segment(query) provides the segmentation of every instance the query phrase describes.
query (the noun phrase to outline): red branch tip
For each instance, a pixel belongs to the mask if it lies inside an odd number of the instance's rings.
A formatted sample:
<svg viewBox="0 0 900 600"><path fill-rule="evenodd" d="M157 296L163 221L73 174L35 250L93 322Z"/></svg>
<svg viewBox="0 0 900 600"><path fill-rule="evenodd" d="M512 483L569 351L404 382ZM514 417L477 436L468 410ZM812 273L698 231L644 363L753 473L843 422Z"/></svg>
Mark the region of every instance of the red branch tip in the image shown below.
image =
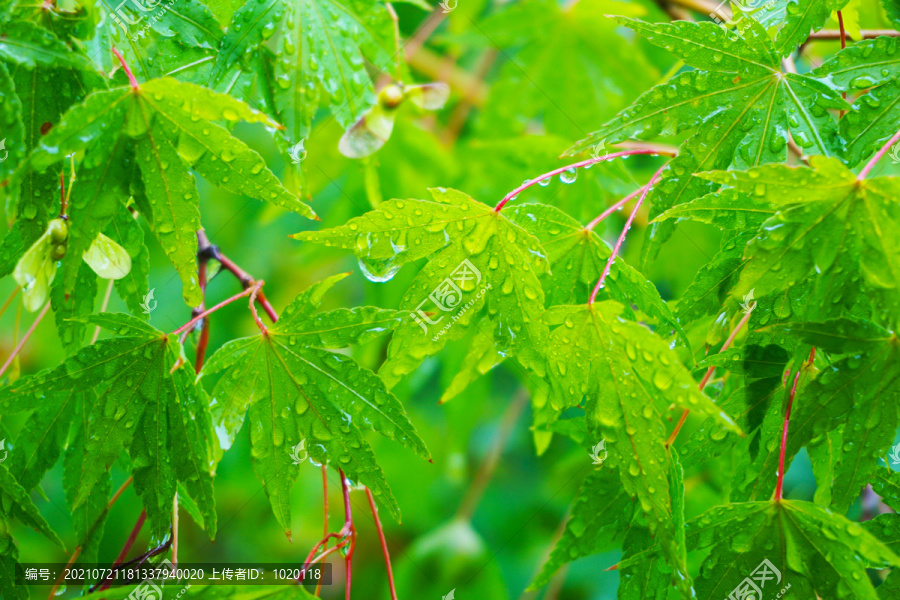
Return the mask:
<svg viewBox="0 0 900 600"><path fill-rule="evenodd" d="M794 381L790 390L788 403L784 419L781 444L775 496L776 501L782 499L784 473L784 468L786 445L788 433L790 414L801 372L798 368Z"/></svg>
<svg viewBox="0 0 900 600"><path fill-rule="evenodd" d="M494 211L499 212L507 202L513 199L526 189L542 181L571 169L575 169L588 166L619 157L634 155L658 155L673 156L675 155L658 149L638 149L634 150L627 150L588 159L552 170L524 183L510 192L495 206Z"/></svg>
<svg viewBox="0 0 900 600"><path fill-rule="evenodd" d="M139 89L138 83L129 67L125 61L123 56L116 48L112 48L112 52L118 59L121 65L129 80L131 86L134 91Z"/></svg>
<svg viewBox="0 0 900 600"><path fill-rule="evenodd" d="M900 130L898 130L864 167L857 177L857 181L863 181L875 165L890 149L893 145L900 141Z"/></svg>
<svg viewBox="0 0 900 600"><path fill-rule="evenodd" d="M641 194L639 199L628 218L599 279L593 290L589 299L588 304L593 304L600 289L602 289L605 279L609 273L612 265L621 248L627 234L635 217L650 189L667 165L665 165L657 170L648 183L641 188Z"/></svg>

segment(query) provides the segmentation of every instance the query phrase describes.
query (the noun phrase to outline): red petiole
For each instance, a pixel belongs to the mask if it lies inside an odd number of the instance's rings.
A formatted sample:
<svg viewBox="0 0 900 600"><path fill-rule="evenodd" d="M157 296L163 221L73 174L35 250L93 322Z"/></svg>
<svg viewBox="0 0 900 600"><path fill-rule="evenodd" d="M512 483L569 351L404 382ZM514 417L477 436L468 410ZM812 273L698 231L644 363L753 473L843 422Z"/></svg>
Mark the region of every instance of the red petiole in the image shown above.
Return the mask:
<svg viewBox="0 0 900 600"><path fill-rule="evenodd" d="M495 206L494 211L499 212L507 202L516 197L523 191L535 185L544 180L572 169L580 168L620 157L634 155L659 155L674 156L675 152L668 152L658 148L656 149L643 149L627 150L588 159L552 170L524 183L510 192Z"/></svg>

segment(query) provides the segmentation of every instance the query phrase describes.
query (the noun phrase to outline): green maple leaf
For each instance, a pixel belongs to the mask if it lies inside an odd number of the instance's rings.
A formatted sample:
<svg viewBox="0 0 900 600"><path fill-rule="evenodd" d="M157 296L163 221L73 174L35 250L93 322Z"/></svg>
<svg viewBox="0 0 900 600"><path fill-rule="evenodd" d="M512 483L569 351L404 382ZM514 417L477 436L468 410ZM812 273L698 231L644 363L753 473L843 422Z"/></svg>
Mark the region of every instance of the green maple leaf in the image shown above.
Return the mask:
<svg viewBox="0 0 900 600"><path fill-rule="evenodd" d="M557 412L579 404L587 397L585 408L589 431L598 440L602 437L607 444L609 466L618 469L623 488L636 497L647 519L650 532L663 540L667 562L682 574L687 573L673 520L673 492L670 488L668 451L665 446L666 432L663 416L672 403L718 419L720 425L733 431L738 430L731 418L697 389L697 385L674 351L662 339L641 324L623 319L624 306L612 300L587 305L549 308L544 317L549 324L560 325L551 333L547 346L548 375L552 386L551 404Z"/></svg>
<svg viewBox="0 0 900 600"><path fill-rule="evenodd" d="M841 134L847 142L846 156L848 164L855 165L884 145L900 127L900 83L893 81L871 90L858 98L841 121Z"/></svg>
<svg viewBox="0 0 900 600"><path fill-rule="evenodd" d="M709 194L670 208L656 217L655 221L659 222L674 219L678 220L687 219L712 225L726 232L722 239L721 248L698 272L694 279L678 300L675 312L680 322L686 324L700 317L721 310L737 280L744 263L743 256L744 248L760 225L775 212L774 207L763 198L739 193L735 190L725 190L720 192Z"/></svg>
<svg viewBox="0 0 900 600"><path fill-rule="evenodd" d="M800 341L799 354L805 356L812 345L834 357L832 364L820 371L806 369L798 386L791 414L788 440L785 449L785 469L789 468L795 456L805 447L810 451L821 493L817 491L817 500L826 501L838 512L845 512L877 465L877 460L890 444L897 425L897 412L893 402L896 370L890 361L896 361L893 336L874 324L856 320L838 319L819 323L790 323L770 330L785 333ZM731 498L737 500L758 500L770 497L775 487L781 447L776 441L782 433L790 383L777 374L785 363L777 358L788 350L782 349L762 357L772 365L771 377L752 382L747 388L745 406L755 417L758 441L755 450L741 453L741 468L735 469ZM847 432L855 442L842 448L837 435ZM768 399L769 393L780 399L776 403ZM790 348L790 341L783 341L785 348Z"/></svg>
<svg viewBox="0 0 900 600"><path fill-rule="evenodd" d="M670 219L686 219L709 224L726 231L734 231L755 230L775 212L774 205L765 198L742 193L732 189L710 194L670 208L655 218L655 222Z"/></svg>
<svg viewBox="0 0 900 600"><path fill-rule="evenodd" d="M900 547L900 515L895 513L878 515L873 519L861 523L862 527L878 539L889 549L896 554Z"/></svg>
<svg viewBox="0 0 900 600"><path fill-rule="evenodd" d="M1 123L3 135L11 137L7 141L8 158L2 165L10 164L19 170L7 180L8 184L0 193L7 192L7 209L15 215L14 231L10 232L4 242L4 247L9 253L4 252L1 273L9 274L21 256L45 231L48 221L59 213L59 173L45 172L41 173L22 167L29 152L40 146L47 123L56 124L69 107L84 98L91 78L84 72L69 68L37 67L33 69L17 68L12 73L15 89L4 101L4 110L13 113ZM16 114L17 105L21 105L21 114ZM53 94L46 93L47 88L55 90Z"/></svg>
<svg viewBox="0 0 900 600"><path fill-rule="evenodd" d="M401 321L390 343L388 357L380 372L390 386L417 367L425 357L435 354L451 339L460 339L485 307L490 321L484 330L492 336L501 352L513 355L526 367L540 374L544 371L541 349L546 339L547 329L537 316L544 310L544 295L539 277L548 267L544 253L537 239L504 214L456 190L440 188L431 190L433 201L410 199L385 201L378 209L352 219L342 226L318 232L303 232L292 237L354 251L370 278L382 281L390 278L403 265L427 256L431 259L418 274L401 300L399 309L410 317ZM452 291L449 300L433 299L442 291Z"/></svg>
<svg viewBox="0 0 900 600"><path fill-rule="evenodd" d="M66 443L69 427L82 397L78 391L71 391L54 393L54 399L37 407L16 439L14 450L10 452L8 467L13 475L25 489L29 491L39 484L48 471L55 465Z"/></svg>
<svg viewBox="0 0 900 600"><path fill-rule="evenodd" d="M86 440L90 439L92 429L98 425L90 420L91 407L96 403L96 395L91 391L79 392L82 397L77 397L71 422L72 435L68 442L63 462L63 476L62 481L66 494L66 503L72 515L73 525L78 543L82 549L81 558L84 563L96 562L109 511L108 499L112 491L111 474L107 472L101 474L99 482L95 484L87 501L77 504L80 480L85 467L85 458L87 454Z"/></svg>
<svg viewBox="0 0 900 600"><path fill-rule="evenodd" d="M98 291L97 276L88 264L82 261L79 266L75 285L70 293L66 294L61 279L55 279L52 285L50 299L60 339L66 352L70 353L81 347L85 333L88 325L76 318L92 313L95 300Z"/></svg>
<svg viewBox="0 0 900 600"><path fill-rule="evenodd" d="M786 330L810 344L836 355L847 355L834 362L805 388L803 397L796 400L800 440L808 439L842 425L844 438L853 442L837 449L833 468L832 505L837 512L845 512L856 498L861 488L870 481L878 469L878 461L890 449L899 423L897 406L900 399L900 342L896 335L869 322L846 319L818 323L799 323L786 326ZM791 416L791 436L795 434L795 416ZM814 424L814 432L807 433L807 422ZM795 446L789 446L792 455L799 449Z"/></svg>
<svg viewBox="0 0 900 600"><path fill-rule="evenodd" d="M707 179L728 185L740 192L763 198L777 207L775 214L766 220L745 251L746 264L733 294L738 298L753 289L759 297L783 291L811 277L814 284L807 319L814 320L840 316L842 311L850 310L859 302L871 302L873 317L884 323L897 323L900 317L900 213L895 200L900 193L900 184L896 178L880 177L860 181L837 159L812 157L811 168L770 165L742 171L708 173L703 175Z"/></svg>
<svg viewBox="0 0 900 600"><path fill-rule="evenodd" d="M40 513L32 501L27 490L15 479L5 465L0 464L0 516L7 517L14 516L24 524L34 529L42 534L65 550L65 546Z"/></svg>
<svg viewBox="0 0 900 600"><path fill-rule="evenodd" d="M278 126L266 116L227 96L193 85L167 78L148 81L136 89L126 86L93 93L81 104L68 111L60 124L53 128L30 158L32 169L42 170L72 152L87 150L83 163L85 183L75 190L70 210L67 264L74 265L100 232L116 214L132 183L131 161L139 166L147 201L140 209L151 211L147 216L162 247L181 275L185 300L191 305L199 305L201 297L196 277L196 234L199 227L198 195L191 168L210 182L238 194L244 194L314 218L313 211L284 188L257 153L214 121L262 123ZM72 290L76 271L73 266L64 271L65 290Z"/></svg>
<svg viewBox="0 0 900 600"><path fill-rule="evenodd" d="M900 503L900 473L888 468L881 468L876 470L872 484L873 489L882 499L886 504L896 510Z"/></svg>
<svg viewBox="0 0 900 600"><path fill-rule="evenodd" d="M338 122L346 129L374 102L373 84L365 69L364 57L382 68L390 64L391 58L387 51L392 30L390 17L383 5L372 0L352 0L345 2L330 0L248 0L234 15L221 44L211 76L212 84L221 81L243 57L268 40L276 31L280 33L274 68L263 76L267 79L265 87L271 91L276 116L285 123L287 138L295 142L307 136L312 118L320 101L330 107Z"/></svg>
<svg viewBox="0 0 900 600"><path fill-rule="evenodd" d="M600 468L591 472L581 485L571 507L571 513L562 536L556 544L539 573L528 589L537 589L547 584L564 564L582 557L598 553L610 546L613 539L624 533L631 521L634 511L634 503L631 497L619 483L619 476L612 470Z"/></svg>
<svg viewBox="0 0 900 600"><path fill-rule="evenodd" d="M142 5L127 2L123 5L117 0L98 0L83 5L87 17L73 34L97 70L106 74L114 71L116 60L111 51L111 47L120 50L135 74L142 79L161 77L174 71L179 71L179 78L190 77L195 84L204 81L213 49L217 48L223 33L222 27L206 4L201 2L160 2L151 7L149 2Z"/></svg>
<svg viewBox="0 0 900 600"><path fill-rule="evenodd" d="M741 168L786 160L791 137L807 154L833 156L842 152L837 123L827 110L847 108L839 93L811 76L781 72L780 58L791 48L775 46L759 23L747 18L741 35L708 22L696 23L684 21L656 24L621 18L620 22L630 27L653 43L666 48L695 69L681 73L646 92L614 119L571 148L568 153L573 154L587 149L602 141L613 144L630 138L649 139L690 130L696 131L681 147L679 155L671 161L649 196L652 218L666 210L712 191L714 186L692 176L695 172L736 166ZM662 222L651 227L645 253L653 253L674 229L673 223Z"/></svg>
<svg viewBox="0 0 900 600"><path fill-rule="evenodd" d="M810 31L817 31L823 27L834 12L840 10L847 4L849 0L796 0L786 4L784 22L774 40L774 45L782 57L789 54L808 39Z"/></svg>
<svg viewBox="0 0 900 600"><path fill-rule="evenodd" d="M850 597L862 600L875 600L877 596L866 572L866 567L877 568L900 564L900 559L879 540L856 523L810 502L780 500L776 501L737 503L713 508L688 523L686 535L689 549L713 548L694 581L700 598L719 598L727 596L746 578L752 578L766 559L769 576L763 584L763 594L776 594L789 583L791 595L802 597L841 598ZM772 566L780 576L775 576Z"/></svg>
<svg viewBox="0 0 900 600"><path fill-rule="evenodd" d="M735 468L732 479L736 482L733 497L740 495L743 490L738 486L746 480L774 485L774 480L770 476L771 470L763 471L755 462L758 457L774 451L776 461L778 448L760 447L762 441L770 439L768 435L780 436L780 430L772 432L768 429L771 418L773 428L783 424L783 373L791 354L783 345L783 338L798 343L785 335L776 336L770 331L758 332L755 320L763 311L762 299L752 314L748 328L749 332L741 347L711 355L696 366L701 371L713 365L741 376L729 378L735 382L733 389L723 387L716 401L717 406L730 415L747 436L742 440L733 435L722 435L721 427L715 419L707 418L697 428L685 443L678 441L684 463L693 465L719 456L733 449L742 468ZM761 428L767 428L765 437L760 434ZM767 487L769 494L773 487Z"/></svg>
<svg viewBox="0 0 900 600"><path fill-rule="evenodd" d="M4 109L0 115L0 129L4 136L3 161L0 165L0 177L6 178L15 171L16 166L25 154L25 132L22 102L16 94L15 83L6 65L0 61L0 92L4 99Z"/></svg>
<svg viewBox="0 0 900 600"><path fill-rule="evenodd" d="M32 68L38 65L50 67L68 67L87 70L92 70L92 65L84 56L74 53L69 47L50 32L33 23L25 21L3 23L0 27L0 58Z"/></svg>
<svg viewBox="0 0 900 600"><path fill-rule="evenodd" d="M441 403L447 402L461 393L474 381L504 361L505 357L499 352L491 336L484 329L478 327L460 367L450 384L446 387L440 399Z"/></svg>
<svg viewBox="0 0 900 600"><path fill-rule="evenodd" d="M4 598L8 598L12 600L29 600L29 595L27 589L23 586L18 586L14 583L20 578L24 580L25 575L24 568L18 562L18 550L13 539L9 534L4 532L0 536L0 541L2 541L5 547L4 551L0 556L0 593L4 593ZM5 522L0 518L0 525L6 526Z"/></svg>
<svg viewBox="0 0 900 600"><path fill-rule="evenodd" d="M327 279L298 296L266 333L229 342L216 352L204 367L203 376L227 369L212 392L214 418L221 442L229 447L249 408L250 433L253 465L266 490L278 522L290 537L290 490L300 470L301 448L319 463L329 462L344 471L348 477L369 487L377 498L399 519L399 509L363 432L372 429L413 450L418 455L429 459L429 454L398 399L389 392L379 377L344 355L330 351L370 340L393 329L399 319L395 311L371 307L315 312L323 294L346 274Z"/></svg>
<svg viewBox="0 0 900 600"><path fill-rule="evenodd" d="M872 39L859 41L837 52L826 60L812 72L813 76L837 90L845 91L869 89L897 79L897 70L900 65L900 39L893 37L879 37Z"/></svg>
<svg viewBox="0 0 900 600"><path fill-rule="evenodd" d="M668 480L672 495L672 517L676 534L675 542L678 561L676 571L655 551L657 546L645 516L639 513L633 520L624 538L621 558L617 569L620 573L620 589L617 597L623 600L648 600L652 598L663 600L669 597L668 591L671 586L679 588L681 598L695 598L691 580L680 567L686 562L686 543L685 532L683 471L675 451L671 449L669 457L670 462Z"/></svg>
<svg viewBox="0 0 900 600"><path fill-rule="evenodd" d="M90 435L84 442L85 454L73 504L76 508L88 502L95 488L124 448L131 455L135 489L142 497L154 534L161 534L168 529L176 481L182 481L202 508L212 537L215 532L215 512L210 469L212 453L209 443L214 438L208 411L208 399L183 368L169 374L182 351L175 336L167 335L131 315L104 313L84 318L86 322L101 326L117 333L119 337L101 340L80 350L57 367L22 379L0 392L0 406L11 411L37 408L42 401L66 397L61 393L43 400L45 392L97 388L99 400L89 411Z"/></svg>
<svg viewBox="0 0 900 600"><path fill-rule="evenodd" d="M844 92L868 91L860 95L840 122L841 135L846 143L845 157L849 165L853 166L882 146L900 127L900 85L896 79L900 62L900 39L892 37L879 37L856 43L838 52L813 71L812 75L837 90Z"/></svg>
<svg viewBox="0 0 900 600"><path fill-rule="evenodd" d="M599 278L611 254L611 249L595 231L590 231L578 222L555 207L536 204L526 204L509 208L511 219L536 237L545 251L552 269L542 277L547 307L563 304L575 304L586 301ZM632 304L659 323L671 325L685 338L683 331L653 283L627 264L618 256L612 266L598 298L602 300L609 298L626 305Z"/></svg>

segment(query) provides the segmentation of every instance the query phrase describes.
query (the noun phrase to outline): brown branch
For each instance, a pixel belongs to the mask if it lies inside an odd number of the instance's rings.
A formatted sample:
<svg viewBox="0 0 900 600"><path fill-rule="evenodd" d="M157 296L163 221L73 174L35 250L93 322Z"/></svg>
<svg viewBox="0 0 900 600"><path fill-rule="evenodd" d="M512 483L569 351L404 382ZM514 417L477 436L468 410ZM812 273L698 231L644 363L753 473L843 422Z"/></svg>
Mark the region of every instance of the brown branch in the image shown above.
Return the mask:
<svg viewBox="0 0 900 600"><path fill-rule="evenodd" d="M460 93L464 101L476 107L482 106L487 97L488 88L479 78L455 65L441 56L425 48L418 48L413 54L407 46L406 55L408 64L414 69L423 73L433 80L443 80L452 88Z"/></svg>
<svg viewBox="0 0 900 600"><path fill-rule="evenodd" d="M123 564L135 542L146 520L146 510L143 508L131 532L119 554L111 566L112 571L100 586L98 591L102 591L107 589L111 586L114 576L113 574L119 565Z"/></svg>
<svg viewBox="0 0 900 600"><path fill-rule="evenodd" d="M473 107L473 103L465 97L455 108L449 119L448 124L443 135L444 144L451 145L455 142ZM487 49L480 58L476 67L473 77L483 84L484 79L495 62L498 55L498 50L494 49Z"/></svg>
<svg viewBox="0 0 900 600"><path fill-rule="evenodd" d="M668 0L655 0L655 3L674 21L681 20L692 21L693 19L690 13Z"/></svg>
<svg viewBox="0 0 900 600"><path fill-rule="evenodd" d="M75 562L82 551L82 546L78 546L74 550L65 567L61 572L49 594L48 600L55 600L59 588L65 575L69 569Z"/></svg>
<svg viewBox="0 0 900 600"><path fill-rule="evenodd" d="M471 519L493 475L507 441L518 419L528 402L530 394L523 387L510 402L503 416L497 433L487 454L480 465L476 474L456 514L456 519L467 521Z"/></svg>
<svg viewBox="0 0 900 600"><path fill-rule="evenodd" d="M690 10L701 13L705 15L716 14L724 20L732 18L732 12L728 6L721 5L720 3L710 0L669 0L671 4L683 7Z"/></svg>
<svg viewBox="0 0 900 600"><path fill-rule="evenodd" d="M100 523L112 507L122 494L133 481L133 477L129 477L114 494L109 501L104 511L98 517L91 526L86 533L80 544L76 547L68 561L66 567L67 568L74 564L78 557ZM55 600L56 593L61 584L66 569L64 569L51 590L48 600Z"/></svg>
<svg viewBox="0 0 900 600"><path fill-rule="evenodd" d="M209 319L203 319L199 340L197 344L195 362L195 373L199 374L205 361L205 356L208 345L209 337ZM194 309L195 313L194 316L201 314L206 308L206 296L208 259L198 251L198 277L202 298L200 306Z"/></svg>
<svg viewBox="0 0 900 600"><path fill-rule="evenodd" d="M211 243L206 235L204 229L198 232L198 241L199 245L198 256L204 255L217 261L221 264L222 268L231 273L236 277L241 284L244 290L254 286L257 282L253 277L224 255L217 246ZM273 322L277 321L277 314L272 307L266 298L261 288L256 295L256 300L265 311L269 317Z"/></svg>

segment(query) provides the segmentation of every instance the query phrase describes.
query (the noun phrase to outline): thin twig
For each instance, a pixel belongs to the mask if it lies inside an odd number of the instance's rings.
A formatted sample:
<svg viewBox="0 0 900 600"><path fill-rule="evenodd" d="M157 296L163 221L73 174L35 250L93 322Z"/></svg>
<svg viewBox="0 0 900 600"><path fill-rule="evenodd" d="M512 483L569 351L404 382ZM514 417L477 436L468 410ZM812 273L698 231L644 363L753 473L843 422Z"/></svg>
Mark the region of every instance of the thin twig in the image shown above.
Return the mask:
<svg viewBox="0 0 900 600"><path fill-rule="evenodd" d="M385 537L373 496L370 490L366 488L367 497L373 516L381 545L386 567L390 592L392 600L397 600L397 596L394 581L390 557Z"/></svg>
<svg viewBox="0 0 900 600"><path fill-rule="evenodd" d="M176 569L178 562L179 525L179 508L178 495L176 490L173 501L172 520L172 570Z"/></svg>
<svg viewBox="0 0 900 600"><path fill-rule="evenodd" d="M356 533L351 511L350 492L346 477L343 471L339 469L339 475L341 479L342 492L344 504L345 518L345 526L349 525L350 539L349 544L349 548L345 556L345 600L350 600L352 573L352 558L355 547ZM390 566L388 565L389 578L392 579L390 572ZM376 523L378 522L376 514Z"/></svg>
<svg viewBox="0 0 900 600"><path fill-rule="evenodd" d="M252 289L249 300L249 308L258 327L263 334L267 334L267 329L265 325L259 317L255 305L257 297L263 283L261 279Z"/></svg>
<svg viewBox="0 0 900 600"><path fill-rule="evenodd" d="M431 14L427 17L413 34L403 48L404 59L408 62L420 52L424 43L443 21L447 15L441 11L439 6L435 6Z"/></svg>
<svg viewBox="0 0 900 600"><path fill-rule="evenodd" d="M110 574L103 581L97 591L102 591L107 589L111 586L116 568L124 562L133 546L146 520L146 510L143 508L122 549L112 565Z"/></svg>
<svg viewBox="0 0 900 600"><path fill-rule="evenodd" d="M66 565L60 573L52 588L48 597L48 600L55 600L59 588L65 575L69 570L69 569L75 562L82 551L82 547L78 545L73 552Z"/></svg>
<svg viewBox="0 0 900 600"><path fill-rule="evenodd" d="M720 350L720 353L726 351L734 341L739 333L750 319L751 315L757 304L755 301L733 330ZM682 414L672 433L669 437L665 444L666 448L671 447L680 431L690 411L689 409L685 409ZM707 370L704 376L698 386L699 391L703 391L715 370L715 366L711 366Z"/></svg>
<svg viewBox="0 0 900 600"><path fill-rule="evenodd" d="M839 25L839 33L841 45L841 48L844 49L846 48L846 34L842 16L842 12L838 9L837 14Z"/></svg>
<svg viewBox="0 0 900 600"><path fill-rule="evenodd" d="M601 162L624 156L639 155L663 155L674 156L674 153L665 152L658 149L636 149L634 150L626 150L584 160L558 168L543 174L533 179L527 181L507 194L495 207L493 210L499 212L508 201L516 197L523 191L549 178L569 170L592 165Z"/></svg>
<svg viewBox="0 0 900 600"><path fill-rule="evenodd" d="M0 308L0 318L2 316L11 304L14 299L18 293L22 289L18 285Z"/></svg>
<svg viewBox="0 0 900 600"><path fill-rule="evenodd" d="M612 213L622 208L625 204L636 196L644 192L645 188L650 184L642 186L630 194L607 209L587 225L585 229L589 231L593 230L596 226Z"/></svg>
<svg viewBox="0 0 900 600"><path fill-rule="evenodd" d="M125 61L123 56L116 48L112 48L112 52L118 59L121 65L129 80L131 86L134 91L138 90L139 86L132 72L129 67Z"/></svg>
<svg viewBox="0 0 900 600"><path fill-rule="evenodd" d="M323 535L327 537L329 530L329 512L328 489L327 469L327 465L323 463L321 466L323 489L323 499L324 521L324 530Z"/></svg>
<svg viewBox="0 0 900 600"><path fill-rule="evenodd" d="M839 9L837 12L837 16L839 24L839 28L841 48L844 49L846 48L846 35L842 13ZM844 118L845 111L841 110L839 113L839 119ZM847 93L845 90L842 94L842 98L846 101L847 97Z"/></svg>
<svg viewBox="0 0 900 600"><path fill-rule="evenodd" d="M517 421L528 402L529 396L527 389L521 388L509 404L503 415L496 434L493 438L491 446L481 463L455 515L456 520L470 521L499 463L499 459Z"/></svg>
<svg viewBox="0 0 900 600"><path fill-rule="evenodd" d="M448 123L442 135L442 140L446 145L451 146L455 143L474 106L474 103L470 97L464 96L456 107L448 120ZM479 59L475 67L473 75L483 86L483 81L498 57L499 51L494 48L488 48ZM448 81L452 79L452 76L447 78ZM457 68L454 64L452 68Z"/></svg>
<svg viewBox="0 0 900 600"><path fill-rule="evenodd" d="M330 539L335 538L339 539L338 546L349 536L355 540L355 530L350 509L349 487L346 484L346 477L341 469L338 470L342 485L342 492L344 497L345 521L341 530L337 533L328 533L315 545L307 556L297 581L302 583L308 566L313 563L313 558L321 547L326 545Z"/></svg>
<svg viewBox="0 0 900 600"><path fill-rule="evenodd" d="M646 185L641 188L641 194L635 206L629 216L624 226L600 277L592 292L588 301L589 305L594 303L596 297L611 269L613 263L619 252L634 219L644 200L655 182L667 165L665 165L657 170Z"/></svg>
<svg viewBox="0 0 900 600"><path fill-rule="evenodd" d="M177 335L189 329L196 324L199 320L229 304L241 298L252 294L256 287L246 289L239 293L223 301L211 308L204 311L171 333L171 335Z"/></svg>
<svg viewBox="0 0 900 600"><path fill-rule="evenodd" d="M779 460L775 497L776 501L782 500L784 469L785 455L789 424L791 410L801 372L799 369L795 376L794 381L789 394L789 398L784 419Z"/></svg>
<svg viewBox="0 0 900 600"><path fill-rule="evenodd" d="M64 172L60 170L60 204L61 208L59 218L65 219L67 212L67 199L65 187Z"/></svg>
<svg viewBox="0 0 900 600"><path fill-rule="evenodd" d="M209 319L204 319L201 325L201 330L199 339L197 345L195 357L195 373L199 374L202 369L209 340ZM204 312L206 305L205 298L207 283L207 277L208 259L198 256L198 279L202 297L200 306L198 308L198 314Z"/></svg>
<svg viewBox="0 0 900 600"><path fill-rule="evenodd" d="M395 69L396 77L398 81L402 80L401 55L400 41L399 18L393 6L390 2L385 2L385 7L393 23L394 38L395 46L395 53L394 57L395 61Z"/></svg>
<svg viewBox="0 0 900 600"><path fill-rule="evenodd" d="M116 492L111 498L107 506L107 510L111 508L121 495L129 486L133 481L133 476L130 476L120 487Z"/></svg>
<svg viewBox="0 0 900 600"><path fill-rule="evenodd" d="M900 140L900 131L899 129L878 152L873 157L865 166L859 174L856 181L862 181L882 157L889 151L892 146Z"/></svg>
<svg viewBox="0 0 900 600"><path fill-rule="evenodd" d="M200 248L197 254L202 254L214 259L221 264L222 268L236 277L245 290L256 284L256 280L252 276L223 254L217 246L211 243L203 230L199 230L198 233L199 244ZM273 322L277 321L277 314L272 307L266 298L264 293L261 289L257 295L257 300Z"/></svg>
<svg viewBox="0 0 900 600"><path fill-rule="evenodd" d="M324 514L323 525L324 529L323 536L327 536L329 532L329 509L328 490L327 465L323 463L321 466L323 491L323 508ZM316 586L315 595L318 596L320 592L322 583L319 581Z"/></svg>
<svg viewBox="0 0 900 600"><path fill-rule="evenodd" d="M26 332L4 364L0 369L0 376L2 376L18 354L48 311L51 303L47 302L37 317Z"/></svg>
<svg viewBox="0 0 900 600"><path fill-rule="evenodd" d="M810 34L807 40L832 41L840 40L842 36L840 30L821 30ZM900 36L900 31L885 29L873 29L871 30L860 30L861 39L871 39L882 36L893 37Z"/></svg>
<svg viewBox="0 0 900 600"><path fill-rule="evenodd" d="M88 530L81 542L75 549L68 561L66 568L71 567L75 562L86 544L99 524L108 513L112 507L125 490L133 481L133 477L129 477L112 496L103 512L97 518ZM65 570L65 568L55 583L54 588L52 589L48 600L55 600L56 592L62 581Z"/></svg>
<svg viewBox="0 0 900 600"><path fill-rule="evenodd" d="M108 306L110 300L114 282L111 278L108 282L107 286L101 306L100 312L105 312ZM101 330L100 325L96 326L90 343L92 345L96 342L99 337Z"/></svg>

